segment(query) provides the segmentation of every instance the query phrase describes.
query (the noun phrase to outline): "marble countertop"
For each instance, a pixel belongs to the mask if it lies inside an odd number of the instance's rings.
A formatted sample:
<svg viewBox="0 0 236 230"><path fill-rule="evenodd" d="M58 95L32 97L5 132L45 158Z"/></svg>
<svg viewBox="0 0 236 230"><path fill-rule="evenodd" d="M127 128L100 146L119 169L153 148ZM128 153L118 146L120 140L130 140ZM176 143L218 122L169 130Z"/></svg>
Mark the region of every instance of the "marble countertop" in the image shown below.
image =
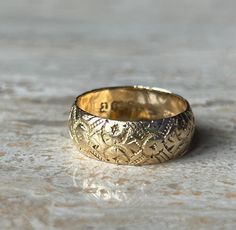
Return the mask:
<svg viewBox="0 0 236 230"><path fill-rule="evenodd" d="M214 0L181 1L148 1L65 0L51 1L11 0L0 2L0 182L0 229L103 229L137 229L182 229L235 229L236 223L236 56L235 2ZM141 167L112 165L89 159L78 152L69 137L67 123L70 107L75 97L86 90L104 86L131 85L135 84L165 88L182 95L190 101L197 121L197 128L193 150L182 158L163 164Z"/></svg>

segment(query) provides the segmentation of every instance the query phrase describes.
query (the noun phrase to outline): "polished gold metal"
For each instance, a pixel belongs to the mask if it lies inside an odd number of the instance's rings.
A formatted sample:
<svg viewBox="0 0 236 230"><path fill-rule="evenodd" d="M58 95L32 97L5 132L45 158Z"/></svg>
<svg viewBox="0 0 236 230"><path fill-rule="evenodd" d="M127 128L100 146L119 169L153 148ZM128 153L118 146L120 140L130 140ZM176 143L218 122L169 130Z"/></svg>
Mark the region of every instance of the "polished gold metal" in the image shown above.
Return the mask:
<svg viewBox="0 0 236 230"><path fill-rule="evenodd" d="M90 91L78 96L71 110L69 118L69 123L70 135L81 151L86 155L95 159L107 162L119 164L138 165L161 163L182 155L188 150L194 133L195 125L193 113L188 102L180 96L163 89L138 86L126 86L124 87L117 87L103 88Z"/></svg>

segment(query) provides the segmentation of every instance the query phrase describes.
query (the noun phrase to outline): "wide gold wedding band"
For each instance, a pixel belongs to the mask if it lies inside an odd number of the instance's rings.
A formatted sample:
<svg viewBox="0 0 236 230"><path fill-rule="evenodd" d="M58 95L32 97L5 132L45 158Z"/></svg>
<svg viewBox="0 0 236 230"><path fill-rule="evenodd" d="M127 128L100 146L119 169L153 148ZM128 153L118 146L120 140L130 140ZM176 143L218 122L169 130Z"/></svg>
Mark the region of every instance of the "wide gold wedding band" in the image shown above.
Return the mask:
<svg viewBox="0 0 236 230"><path fill-rule="evenodd" d="M124 87L113 87L96 89L85 93L77 97L72 107L69 118L69 128L71 136L81 152L90 157L99 160L111 163L133 165L139 165L161 163L182 155L188 151L194 133L195 125L193 113L187 100L180 96L163 89L138 86L126 86Z"/></svg>

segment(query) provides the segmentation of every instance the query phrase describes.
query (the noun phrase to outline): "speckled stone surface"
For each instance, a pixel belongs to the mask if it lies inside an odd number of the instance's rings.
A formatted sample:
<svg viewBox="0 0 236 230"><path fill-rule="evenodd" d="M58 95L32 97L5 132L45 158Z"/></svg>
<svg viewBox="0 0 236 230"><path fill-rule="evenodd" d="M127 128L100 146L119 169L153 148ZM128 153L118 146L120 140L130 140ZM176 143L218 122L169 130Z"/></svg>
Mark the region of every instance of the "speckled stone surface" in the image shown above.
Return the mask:
<svg viewBox="0 0 236 230"><path fill-rule="evenodd" d="M0 229L115 229L119 230L128 229L235 229L236 223L236 59L235 1L206 0L190 1L184 0L176 1L96 0L80 1L64 0L52 1L11 0L0 2L0 183ZM70 139L66 122L72 102L77 95L89 89L105 86L130 85L138 84L166 88L184 96L190 101L197 120L197 130L192 151L184 157L165 164L141 167L118 166L92 160L80 154Z"/></svg>

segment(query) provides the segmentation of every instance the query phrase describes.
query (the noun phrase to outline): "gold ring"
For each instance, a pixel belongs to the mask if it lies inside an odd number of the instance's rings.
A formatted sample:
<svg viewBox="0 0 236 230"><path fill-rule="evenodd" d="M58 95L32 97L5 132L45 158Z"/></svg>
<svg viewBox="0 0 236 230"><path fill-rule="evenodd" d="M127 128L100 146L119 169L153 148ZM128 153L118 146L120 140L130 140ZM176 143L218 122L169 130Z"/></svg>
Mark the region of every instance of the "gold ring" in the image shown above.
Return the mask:
<svg viewBox="0 0 236 230"><path fill-rule="evenodd" d="M96 89L85 93L77 97L75 102L72 107L69 118L69 128L71 137L79 148L81 152L90 157L99 160L111 163L133 165L139 165L161 163L182 155L188 151L194 133L195 127L194 115L187 100L180 96L163 89L138 86L125 86L123 87L113 87Z"/></svg>

